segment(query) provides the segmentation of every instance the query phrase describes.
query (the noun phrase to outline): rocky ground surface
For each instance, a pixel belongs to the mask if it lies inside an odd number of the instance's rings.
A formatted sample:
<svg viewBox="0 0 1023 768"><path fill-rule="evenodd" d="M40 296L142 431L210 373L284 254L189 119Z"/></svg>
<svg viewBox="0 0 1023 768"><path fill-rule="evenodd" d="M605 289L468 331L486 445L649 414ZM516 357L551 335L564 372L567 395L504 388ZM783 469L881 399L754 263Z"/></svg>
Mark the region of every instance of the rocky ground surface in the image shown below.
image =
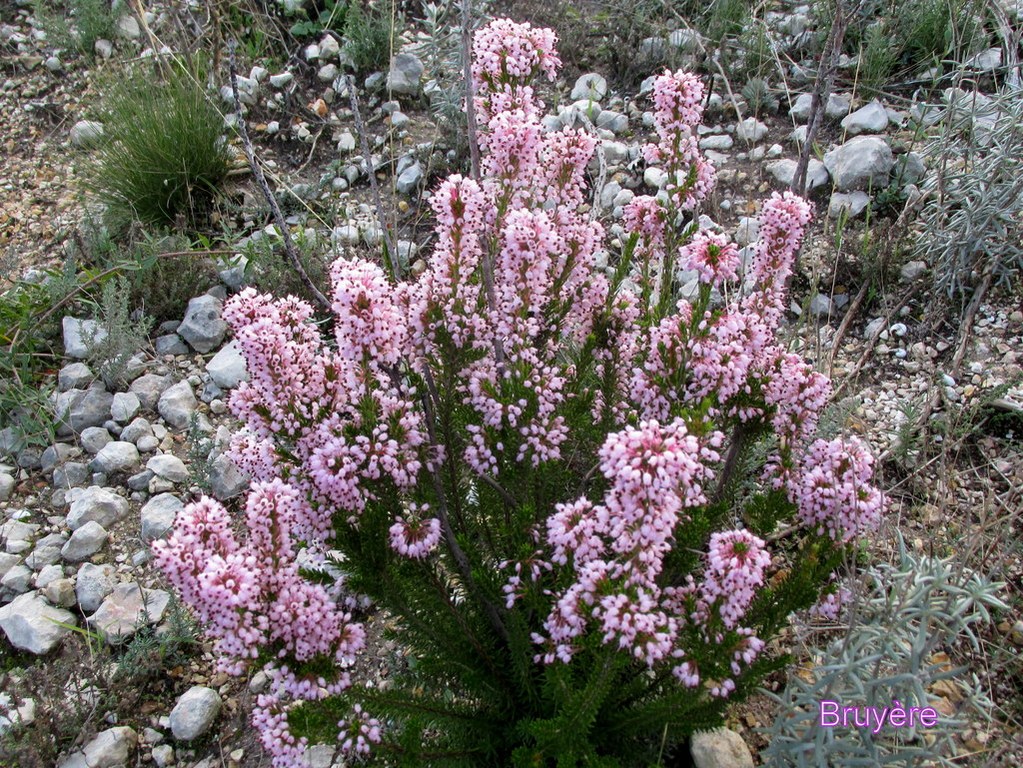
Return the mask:
<svg viewBox="0 0 1023 768"><path fill-rule="evenodd" d="M226 404L230 391L246 378L245 365L220 317L222 301L244 281L241 259L220 265L223 284L191 300L179 321L164 322L134 359L125 385L109 389L85 362L90 318L63 317L64 362L55 373L52 409L57 439L45 448L23 447L12 430L0 434L0 625L11 670L40 659L65 663L68 706L88 706L98 695L85 662L94 641L123 649L137 638L168 637L179 618L172 596L151 566L150 542L164 535L181 507L203 491L225 501L242 495L248 480L223 453L235 426ZM811 157L807 177L818 207L818 222L794 287L791 323L793 346L832 372L846 402L845 421L883 454L891 521L919 551L949 552L1003 511L998 504L1020 504L1023 470L1018 434L982 433L954 454L906 442L912 407L939 390L938 413L968 419L971 405L1005 384L1001 408L1018 409L1023 316L1018 296L1002 292L981 306L962 367L947 371L954 332L926 317L931 265L919 258L890 265L890 291L843 325L859 287L847 253L835 263L835 220L847 221L851 240L859 236L874 191L895 183L912 204L929 169L916 145L917 128L962 94L949 88L931 103L857 98L853 93L837 92L827 102L820 157ZM147 42L136 23L123 23L121 38L98 48L100 58L90 66L52 48L24 10L0 24L0 116L5 124L4 177L0 182L0 245L18 254L26 271L60 262L68 233L82 217L82 199L73 182L76 160L102 126L83 117L95 70L116 65L117 56L146 55ZM250 130L277 186L286 185L302 203L287 223L328 252L378 247L383 233L367 182L362 142L355 131L336 38L326 35L275 70L256 64L239 81ZM259 673L244 681L216 674L201 643L179 665L152 678L131 707L94 716L57 762L63 768L151 764L208 767L268 765L245 726L245 709L266 680ZM399 253L415 268L430 225L422 212L422 196L455 159L427 109L432 74L409 52L359 82L374 170L385 193L384 222L399 235ZM757 200L791 183L810 108L810 80L796 69L781 111L753 117L723 88L711 94L699 144L718 171L719 184L707 224L724 228L744 246L755 242ZM664 172L643 164L639 150L652 128L648 81L637 92L617 92L597 73L552 88L557 106L546 125L586 127L601 136L600 160L594 163L595 202L614 225L634 195L653 192L664 183ZM1018 595L1022 574L1018 549L996 547L1000 579L1009 582L1007 599L1017 607L985 635L985 660L995 660L996 671L977 669L996 705L994 721L971 720L961 736L965 764L1013 765L1023 759L1018 707L1020 672L1012 657L1023 644ZM771 708L755 701L737 714L730 731L702 738L692 747L698 766L749 765ZM240 242L280 237L258 208L257 188L242 178L236 190L246 203L232 222ZM360 680L380 685L402 649L381 637L386 618L370 616L371 645ZM42 702L7 695L0 731L34 721ZM793 40L806 31L807 10L799 8L774 20ZM648 43L649 52L693 45L692 33L682 30ZM313 766L331 766L332 748L314 750ZM942 693L953 713L963 700L954 689ZM683 290L696 290L696 276L681 274ZM1020 535L1018 518L999 535ZM146 22L159 31L159 16Z"/></svg>

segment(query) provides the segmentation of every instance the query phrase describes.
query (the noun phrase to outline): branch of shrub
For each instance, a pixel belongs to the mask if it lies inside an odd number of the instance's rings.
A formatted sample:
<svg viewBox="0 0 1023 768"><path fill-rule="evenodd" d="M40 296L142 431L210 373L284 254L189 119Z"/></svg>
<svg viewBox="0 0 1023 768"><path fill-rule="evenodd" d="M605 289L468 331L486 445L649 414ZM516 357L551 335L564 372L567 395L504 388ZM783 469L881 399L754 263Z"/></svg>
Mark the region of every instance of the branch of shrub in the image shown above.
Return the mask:
<svg viewBox="0 0 1023 768"><path fill-rule="evenodd" d="M392 238L385 219L381 195L373 167L372 157L365 125L359 108L354 78L347 74L345 80L356 130L360 139L365 168L369 181L374 200L378 221L388 254L391 270L396 278L400 276L400 266L395 244Z"/></svg>
<svg viewBox="0 0 1023 768"><path fill-rule="evenodd" d="M864 280L856 296L855 296L838 328L834 337L828 363L828 376L831 377L833 373L835 357L842 341L853 319L856 315L868 292L871 284L870 280Z"/></svg>
<svg viewBox="0 0 1023 768"><path fill-rule="evenodd" d="M276 225L280 231L286 256L292 267L321 308L326 311L330 311L330 303L311 279L302 265L282 212L256 159L254 150L247 129L240 100L237 81L237 70L235 56L237 41L233 39L229 45L229 61L231 88L234 106L237 117L237 126L250 167L264 197L272 211Z"/></svg>
<svg viewBox="0 0 1023 768"><path fill-rule="evenodd" d="M893 305L894 309L886 313L885 322L877 327L869 339L865 348L852 371L845 376L840 385L835 388L831 398L833 402L837 401L841 394L850 383L855 380L871 355L880 336L888 327L895 311L906 305L919 289L921 283L913 283Z"/></svg>
<svg viewBox="0 0 1023 768"><path fill-rule="evenodd" d="M816 136L821 124L825 105L832 91L847 22L843 0L838 0L835 4L835 14L827 43L822 51L816 83L812 96L809 119L806 136L795 171L791 188L796 194L804 195L806 191L808 164Z"/></svg>
<svg viewBox="0 0 1023 768"><path fill-rule="evenodd" d="M463 76L465 87L466 110L471 173L473 180L480 180L480 157L474 101L475 97L471 72L471 40L472 34L470 12L470 0L461 0L460 6L461 20L461 43L463 66Z"/></svg>

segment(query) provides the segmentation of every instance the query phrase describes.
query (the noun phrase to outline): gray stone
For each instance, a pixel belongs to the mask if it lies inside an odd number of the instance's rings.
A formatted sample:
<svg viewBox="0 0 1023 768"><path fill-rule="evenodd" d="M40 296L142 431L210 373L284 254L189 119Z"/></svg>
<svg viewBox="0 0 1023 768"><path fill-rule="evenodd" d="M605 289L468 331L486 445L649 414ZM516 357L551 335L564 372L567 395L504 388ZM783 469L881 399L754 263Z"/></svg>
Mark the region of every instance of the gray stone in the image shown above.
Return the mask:
<svg viewBox="0 0 1023 768"><path fill-rule="evenodd" d="M174 764L175 760L175 753L173 747L168 744L159 744L153 747L152 752L153 762L160 768L165 768Z"/></svg>
<svg viewBox="0 0 1023 768"><path fill-rule="evenodd" d="M206 365L206 370L213 382L222 389L229 389L237 387L240 383L249 379L245 360L236 341L232 340L221 348Z"/></svg>
<svg viewBox="0 0 1023 768"><path fill-rule="evenodd" d="M129 388L130 392L134 393L139 399L143 408L150 410L155 410L161 394L171 386L172 382L170 377L153 374L146 374L133 381Z"/></svg>
<svg viewBox="0 0 1023 768"><path fill-rule="evenodd" d="M873 100L868 104L843 118L840 126L852 135L868 133L874 134L882 132L888 127L889 121L887 112L882 104L878 100Z"/></svg>
<svg viewBox="0 0 1023 768"><path fill-rule="evenodd" d="M325 59L338 57L340 52L340 45L336 38L329 34L325 34L319 43L319 57Z"/></svg>
<svg viewBox="0 0 1023 768"><path fill-rule="evenodd" d="M417 96L420 91L420 80L424 71L424 64L415 56L408 53L399 53L393 58L387 75L386 86L389 91L396 94Z"/></svg>
<svg viewBox="0 0 1023 768"><path fill-rule="evenodd" d="M108 538L108 533L100 524L94 521L89 521L74 531L70 538L64 545L61 551L62 557L69 562L77 563L87 559L102 549Z"/></svg>
<svg viewBox="0 0 1023 768"><path fill-rule="evenodd" d="M183 321L176 331L192 348L201 353L207 353L218 347L226 335L228 328L226 322L221 318L222 304L220 298L207 294L190 300Z"/></svg>
<svg viewBox="0 0 1023 768"><path fill-rule="evenodd" d="M612 141L603 141L601 144L601 151L603 152L606 164L610 167L623 165L628 159L628 146L622 142Z"/></svg>
<svg viewBox="0 0 1023 768"><path fill-rule="evenodd" d="M90 468L95 472L100 472L108 476L126 472L133 469L139 465L140 461L139 451L133 443L122 441L112 441L103 447L96 455L90 464Z"/></svg>
<svg viewBox="0 0 1023 768"><path fill-rule="evenodd" d="M104 127L102 123L92 121L82 120L75 123L70 132L70 140L73 146L80 148L88 148L97 145L102 140L104 133Z"/></svg>
<svg viewBox="0 0 1023 768"><path fill-rule="evenodd" d="M181 381L165 390L159 399L157 409L159 413L170 426L178 430L187 428L198 404L191 387L187 381Z"/></svg>
<svg viewBox="0 0 1023 768"><path fill-rule="evenodd" d="M666 52L666 38L653 36L642 39L638 49L638 60L645 62L657 62L664 59Z"/></svg>
<svg viewBox="0 0 1023 768"><path fill-rule="evenodd" d="M578 78L571 92L571 97L572 101L585 100L600 102L608 92L608 85L606 79L597 73L590 73L582 75Z"/></svg>
<svg viewBox="0 0 1023 768"><path fill-rule="evenodd" d="M712 731L706 731L693 734L690 745L690 750L695 768L753 768L754 764L752 754L740 735L728 729L722 728Z"/></svg>
<svg viewBox="0 0 1023 768"><path fill-rule="evenodd" d="M629 126L629 120L628 116L611 110L602 110L597 116L595 123L597 128L611 131L612 133L619 134L627 130Z"/></svg>
<svg viewBox="0 0 1023 768"><path fill-rule="evenodd" d="M15 485L15 481L13 476L5 472L0 472L0 502L8 501L11 497Z"/></svg>
<svg viewBox="0 0 1023 768"><path fill-rule="evenodd" d="M838 218L844 211L846 216L851 219L856 217L865 211L869 204L871 199L869 195L861 191L854 191L849 193L837 192L833 193L829 202L829 217Z"/></svg>
<svg viewBox="0 0 1023 768"><path fill-rule="evenodd" d="M170 493L162 493L151 498L141 510L141 531L142 539L147 542L163 537L172 527L178 513L184 506L183 502L176 496Z"/></svg>
<svg viewBox="0 0 1023 768"><path fill-rule="evenodd" d="M754 217L750 217L742 216L739 220L734 239L736 243L741 247L754 243L759 239L759 220Z"/></svg>
<svg viewBox="0 0 1023 768"><path fill-rule="evenodd" d="M113 395L101 388L91 388L87 390L74 389L56 394L54 412L58 427L58 434L65 435L77 433L90 426L102 426L109 418Z"/></svg>
<svg viewBox="0 0 1023 768"><path fill-rule="evenodd" d="M57 764L57 768L90 768L86 760L83 752L79 751L75 751L62 760Z"/></svg>
<svg viewBox="0 0 1023 768"><path fill-rule="evenodd" d="M134 16L127 14L120 17L117 22L117 29L119 34L124 38L132 40L138 39L141 35L141 31L138 22Z"/></svg>
<svg viewBox="0 0 1023 768"><path fill-rule="evenodd" d="M790 159L781 159L767 163L766 170L771 174L783 185L787 187L791 185L794 179L797 165L797 161ZM807 168L807 188L811 190L827 184L829 180L828 169L819 161L810 157Z"/></svg>
<svg viewBox="0 0 1023 768"><path fill-rule="evenodd" d="M41 588L43 594L46 599L56 607L70 609L74 607L76 603L76 598L74 584L69 578L60 578L50 582L44 587Z"/></svg>
<svg viewBox="0 0 1023 768"><path fill-rule="evenodd" d="M111 58L113 54L113 44L109 40L103 39L97 39L94 45L94 49L97 56L102 59L106 60Z"/></svg>
<svg viewBox="0 0 1023 768"><path fill-rule="evenodd" d="M146 419L139 417L134 419L131 423L124 427L120 435L120 439L128 442L137 443L140 438L153 435L151 423Z"/></svg>
<svg viewBox="0 0 1023 768"><path fill-rule="evenodd" d="M67 365L62 368L58 374L58 387L59 391L67 391L71 389L82 389L87 388L96 377L91 370L85 363L75 362Z"/></svg>
<svg viewBox="0 0 1023 768"><path fill-rule="evenodd" d="M808 127L805 125L800 125L788 136L790 141L800 147L806 142L808 131Z"/></svg>
<svg viewBox="0 0 1023 768"><path fill-rule="evenodd" d="M103 427L88 427L81 431L79 438L79 443L84 450L89 454L94 456L100 452L104 447L113 442L113 438L107 430Z"/></svg>
<svg viewBox="0 0 1023 768"><path fill-rule="evenodd" d="M408 115L400 111L395 111L390 117L390 124L393 129L402 129L410 123L411 119Z"/></svg>
<svg viewBox="0 0 1023 768"><path fill-rule="evenodd" d="M10 603L0 609L0 626L9 640L16 648L38 655L48 653L72 630L68 627L77 625L77 619L71 612L51 606L36 592L30 592L16 598Z"/></svg>
<svg viewBox="0 0 1023 768"><path fill-rule="evenodd" d="M106 529L110 529L114 524L126 517L129 511L129 504L124 498L105 488L97 486L92 486L84 490L80 491L72 503L67 518L67 523L72 530L76 530L88 522L95 521Z"/></svg>
<svg viewBox="0 0 1023 768"><path fill-rule="evenodd" d="M32 569L38 571L45 567L60 562L61 549L67 538L64 533L54 533L48 535L36 542L34 550L25 560L25 564Z"/></svg>
<svg viewBox="0 0 1023 768"><path fill-rule="evenodd" d="M693 53L700 51L703 44L703 40L699 33L691 29L686 28L672 31L668 36L667 40L669 45L684 52Z"/></svg>
<svg viewBox="0 0 1023 768"><path fill-rule="evenodd" d="M882 318L875 318L868 323L864 330L863 337L865 340L869 340L873 337L875 333L879 334L885 325L885 318L881 317Z"/></svg>
<svg viewBox="0 0 1023 768"><path fill-rule="evenodd" d="M337 78L339 71L338 66L332 63L328 63L319 68L317 72L317 79L322 82L331 83Z"/></svg>
<svg viewBox="0 0 1023 768"><path fill-rule="evenodd" d="M24 469L36 469L40 467L42 450L36 446L25 446L20 449L17 455L16 460L17 466Z"/></svg>
<svg viewBox="0 0 1023 768"><path fill-rule="evenodd" d="M903 282L914 282L926 273L928 266L924 261L915 260L905 263L900 270L900 277Z"/></svg>
<svg viewBox="0 0 1023 768"><path fill-rule="evenodd" d="M161 620L171 597L167 591L143 589L135 582L118 584L88 620L90 628L103 634L107 642L115 645L123 642L133 636L141 626L156 624Z"/></svg>
<svg viewBox="0 0 1023 768"><path fill-rule="evenodd" d="M752 143L758 142L766 136L768 132L768 127L754 117L749 117L737 124L735 134L738 139Z"/></svg>
<svg viewBox="0 0 1023 768"><path fill-rule="evenodd" d="M734 144L734 140L727 134L713 134L701 138L699 142L699 146L701 150L707 150L724 151L732 148Z"/></svg>
<svg viewBox="0 0 1023 768"><path fill-rule="evenodd" d="M357 146L356 138L354 136L351 132L346 130L341 133L338 140L337 148L340 153L348 154L355 151Z"/></svg>
<svg viewBox="0 0 1023 768"><path fill-rule="evenodd" d="M176 333L171 333L156 337L153 342L156 353L161 356L169 355L173 356L189 354L190 349L181 337Z"/></svg>
<svg viewBox="0 0 1023 768"><path fill-rule="evenodd" d="M825 108L825 116L831 119L838 119L848 114L851 108L851 101L846 97L841 95L831 94Z"/></svg>
<svg viewBox="0 0 1023 768"><path fill-rule="evenodd" d="M209 477L213 496L222 501L235 497L242 493L249 486L249 477L242 472L231 460L228 456L222 454L212 461Z"/></svg>
<svg viewBox="0 0 1023 768"><path fill-rule="evenodd" d="M129 477L126 484L129 489L135 491L143 491L148 490L150 481L156 476L148 468Z"/></svg>
<svg viewBox="0 0 1023 768"><path fill-rule="evenodd" d="M129 726L118 726L101 732L85 745L83 750L86 762L89 768L128 768L131 758L135 751L138 741L137 733Z"/></svg>
<svg viewBox="0 0 1023 768"><path fill-rule="evenodd" d="M115 568L110 564L96 565L89 563L84 563L80 568L77 575L75 589L77 601L83 612L92 613L101 605L103 600L112 592L117 584L117 578Z"/></svg>
<svg viewBox="0 0 1023 768"><path fill-rule="evenodd" d="M828 318L834 313L834 306L832 300L827 296L823 294L817 293L811 299L809 306L809 310L812 315L819 318Z"/></svg>
<svg viewBox="0 0 1023 768"><path fill-rule="evenodd" d="M94 320L76 318L69 316L65 316L62 321L63 337L66 356L78 359L84 359L88 357L89 351L89 339L95 343L102 342L106 337L106 331Z"/></svg>
<svg viewBox="0 0 1023 768"><path fill-rule="evenodd" d="M926 173L926 167L922 158L917 152L909 152L897 157L893 173L898 182L903 185L916 184L923 180Z"/></svg>
<svg viewBox="0 0 1023 768"><path fill-rule="evenodd" d="M18 555L12 553L0 552L0 580L14 567L18 565L21 559Z"/></svg>
<svg viewBox="0 0 1023 768"><path fill-rule="evenodd" d="M848 113L850 108L850 103L847 98L835 94L831 94L825 107L825 116L831 119L836 119L842 117ZM790 109L790 115L798 122L804 123L808 121L812 102L812 94L804 93L798 96Z"/></svg>
<svg viewBox="0 0 1023 768"><path fill-rule="evenodd" d="M81 451L76 447L65 443L58 443L48 446L42 453L40 459L40 468L44 473L48 473L54 470L57 466L71 458L76 457L81 455Z"/></svg>
<svg viewBox="0 0 1023 768"><path fill-rule="evenodd" d="M0 581L0 586L11 593L18 595L28 592L30 586L33 573L29 567L23 564L18 564L9 569Z"/></svg>
<svg viewBox="0 0 1023 768"><path fill-rule="evenodd" d="M62 489L79 488L85 486L88 482L91 475L86 464L79 462L68 462L63 465L55 468L53 478L53 487L56 489Z"/></svg>
<svg viewBox="0 0 1023 768"><path fill-rule="evenodd" d="M1002 66L1002 49L999 47L993 47L977 53L965 62L964 66L969 69L980 72L992 72L998 69Z"/></svg>
<svg viewBox="0 0 1023 768"><path fill-rule="evenodd" d="M668 175L663 169L655 167L647 167L644 171L643 181L646 185L654 188L659 189L665 185L667 181Z"/></svg>
<svg viewBox="0 0 1023 768"><path fill-rule="evenodd" d="M160 443L159 439L152 435L144 436L138 439L137 446L140 452L145 453L150 453L154 451L159 447Z"/></svg>
<svg viewBox="0 0 1023 768"><path fill-rule="evenodd" d="M113 420L121 424L127 424L136 416L141 407L141 401L135 393L129 392L120 392L114 394L113 400L111 406L111 415Z"/></svg>
<svg viewBox="0 0 1023 768"><path fill-rule="evenodd" d="M332 768L335 762L334 759L337 747L333 745L321 744L308 746L306 752L309 768Z"/></svg>
<svg viewBox="0 0 1023 768"><path fill-rule="evenodd" d="M219 694L211 688L203 686L194 686L182 695L170 713L170 726L174 738L179 741L191 741L206 733L218 717L221 706Z"/></svg>
<svg viewBox="0 0 1023 768"><path fill-rule="evenodd" d="M400 173L396 181L396 185L397 191L403 194L410 194L418 189L424 178L424 173L420 163L416 161Z"/></svg>
<svg viewBox="0 0 1023 768"><path fill-rule="evenodd" d="M880 189L887 185L889 174L894 164L894 159L890 148L884 139L876 136L858 136L825 154L824 164L834 180L837 189L844 192L860 189Z"/></svg>
<svg viewBox="0 0 1023 768"><path fill-rule="evenodd" d="M57 564L47 566L40 570L36 576L35 583L36 588L43 589L51 583L56 580L64 577L64 571L62 566Z"/></svg>
<svg viewBox="0 0 1023 768"><path fill-rule="evenodd" d="M21 520L9 520L0 526L0 537L8 542L16 540L27 540L34 539L40 529L40 525L32 523L28 523Z"/></svg>
<svg viewBox="0 0 1023 768"><path fill-rule="evenodd" d="M294 79L293 73L289 72L286 72L274 75L271 75L269 79L271 86L277 89L282 89L289 85Z"/></svg>
<svg viewBox="0 0 1023 768"><path fill-rule="evenodd" d="M151 457L145 467L158 476L174 483L181 483L186 481L189 476L189 472L183 461L179 458L171 454L162 454Z"/></svg>

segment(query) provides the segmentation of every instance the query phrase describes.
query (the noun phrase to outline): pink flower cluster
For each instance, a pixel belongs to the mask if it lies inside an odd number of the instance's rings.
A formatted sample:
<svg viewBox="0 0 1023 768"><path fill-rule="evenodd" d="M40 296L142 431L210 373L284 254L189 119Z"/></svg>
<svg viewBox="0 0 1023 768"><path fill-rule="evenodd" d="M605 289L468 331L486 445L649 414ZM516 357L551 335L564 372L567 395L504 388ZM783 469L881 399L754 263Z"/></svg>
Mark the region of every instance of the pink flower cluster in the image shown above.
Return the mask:
<svg viewBox="0 0 1023 768"><path fill-rule="evenodd" d="M300 577L294 528L301 515L302 500L297 490L278 480L254 484L245 503L245 520L250 536L242 543L234 535L228 513L219 503L205 498L180 512L171 536L153 544L156 561L183 600L191 606L214 639L222 668L233 674L240 674L244 661L255 659L263 647L301 661L329 655L342 663L362 645L362 626L350 622L350 616L338 609L334 600L323 587Z"/></svg>
<svg viewBox="0 0 1023 768"><path fill-rule="evenodd" d="M772 562L760 538L743 529L712 534L707 555L707 565L702 583L697 584L690 575L686 587L665 589L668 603L673 610L688 616L691 630L690 639L696 638L704 646L718 647L731 655L727 673L736 676L757 657L766 644L749 629L740 625L759 588L763 585L765 572ZM672 673L685 687L697 687L701 682L702 671L694 660L689 659L673 666ZM725 698L736 688L732 677L705 681L710 696ZM677 660L687 657L684 647L679 647L672 655ZM725 647L726 637L731 645Z"/></svg>
<svg viewBox="0 0 1023 768"><path fill-rule="evenodd" d="M436 518L424 518L424 514L429 511L429 505L425 504L420 508L413 504L407 517L399 517L389 529L391 547L400 554L413 559L422 559L428 556L436 547L439 542L441 535L440 521Z"/></svg>
<svg viewBox="0 0 1023 768"><path fill-rule="evenodd" d="M712 165L699 154L696 131L703 114L704 87L699 78L682 70L672 72L667 70L654 80L655 128L659 139L658 143L645 145L642 151L647 162L652 164L663 163L668 179L665 190L675 206L682 211L692 209L711 192L716 182L716 174Z"/></svg>
<svg viewBox="0 0 1023 768"><path fill-rule="evenodd" d="M676 526L684 519L684 509L707 503L704 487L713 477L707 465L719 459L716 448L724 437L719 432L702 441L690 433L679 419L663 427L654 420L610 434L599 452L600 470L611 485L601 504L594 505L584 498L568 504L559 504L547 523L547 537L553 563L571 566L577 575L576 583L559 596L544 626L548 634L534 639L548 647L543 660L570 660L575 650L575 643L589 628L591 619L606 643L613 641L650 665L670 655L677 635L679 618L664 611L657 579L662 570L664 556L670 551Z"/></svg>
<svg viewBox="0 0 1023 768"><path fill-rule="evenodd" d="M845 543L877 528L880 522L884 504L883 494L872 485L873 457L867 448L856 438L841 438L829 441L819 439L813 442L799 458L799 471L790 475L788 486L790 495L797 507L799 519L807 526L836 540Z"/></svg>
<svg viewBox="0 0 1023 768"><path fill-rule="evenodd" d="M485 127L494 115L519 113L526 118L536 117L538 107L529 82L542 73L553 81L561 64L555 49L557 38L553 30L533 27L527 23L521 24L505 19L496 19L476 33L472 47L472 74L477 118Z"/></svg>

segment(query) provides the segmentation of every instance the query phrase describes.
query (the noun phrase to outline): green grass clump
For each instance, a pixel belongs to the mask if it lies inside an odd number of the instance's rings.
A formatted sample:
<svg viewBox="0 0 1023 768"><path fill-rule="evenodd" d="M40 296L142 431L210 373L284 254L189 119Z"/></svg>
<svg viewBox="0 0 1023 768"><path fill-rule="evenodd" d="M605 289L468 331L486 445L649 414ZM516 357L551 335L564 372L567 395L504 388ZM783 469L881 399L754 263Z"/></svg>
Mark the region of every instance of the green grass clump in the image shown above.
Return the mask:
<svg viewBox="0 0 1023 768"><path fill-rule="evenodd" d="M100 118L105 128L105 140L95 153L85 181L93 194L106 205L113 221L137 220L146 225L194 226L206 212L229 168L228 148L223 136L223 119L197 78L186 71L177 69L161 82L152 83L152 74L130 73L112 86L100 108Z"/></svg>

